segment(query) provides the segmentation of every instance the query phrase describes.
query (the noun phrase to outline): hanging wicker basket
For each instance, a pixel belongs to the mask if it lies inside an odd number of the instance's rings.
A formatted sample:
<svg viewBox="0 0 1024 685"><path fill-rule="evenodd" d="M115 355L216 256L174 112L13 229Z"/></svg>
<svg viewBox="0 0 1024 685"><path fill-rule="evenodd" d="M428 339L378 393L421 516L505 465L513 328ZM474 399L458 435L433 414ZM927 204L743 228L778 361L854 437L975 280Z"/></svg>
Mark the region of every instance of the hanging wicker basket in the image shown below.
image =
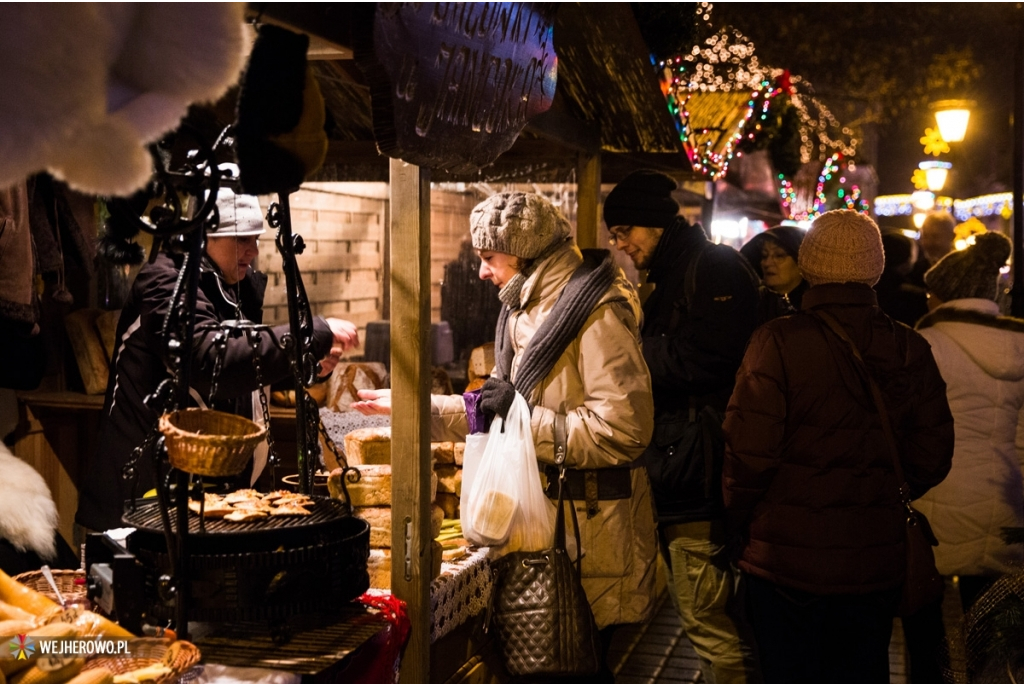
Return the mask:
<svg viewBox="0 0 1024 685"><path fill-rule="evenodd" d="M237 475L243 470L254 449L266 437L266 429L248 419L235 415L208 409L186 409L163 415L159 420L159 429L165 437L165 444L170 462L177 469L196 475L216 477Z"/></svg>

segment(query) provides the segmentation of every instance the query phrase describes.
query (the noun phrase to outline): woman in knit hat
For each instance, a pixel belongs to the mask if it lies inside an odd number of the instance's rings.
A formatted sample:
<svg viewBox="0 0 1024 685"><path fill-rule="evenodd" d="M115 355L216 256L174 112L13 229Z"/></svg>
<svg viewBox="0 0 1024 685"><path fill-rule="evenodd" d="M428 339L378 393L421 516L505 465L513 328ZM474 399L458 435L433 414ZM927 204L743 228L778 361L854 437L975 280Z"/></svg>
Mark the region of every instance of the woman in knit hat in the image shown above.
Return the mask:
<svg viewBox="0 0 1024 685"><path fill-rule="evenodd" d="M638 296L606 250L580 250L570 235L570 224L545 198L534 194L515 192L495 194L475 207L470 218L472 242L481 259L479 277L497 284L504 307L497 326L495 345L496 368L482 389L479 405L496 415L505 416L518 391L532 406L532 428L540 468L553 483L555 414L566 414L569 480L578 509L587 513L578 517L585 555L582 562L583 584L607 647L613 625L647 621L654 606L657 543L651 492L645 468L633 465L650 440L653 428L653 405L650 376L639 345L640 302ZM432 437L437 440L464 440L469 428L462 396L434 396ZM364 401L352 406L365 413L389 412L389 397L382 391L359 391ZM612 677L607 667L601 675Z"/></svg>
<svg viewBox="0 0 1024 685"><path fill-rule="evenodd" d="M931 311L918 324L917 329L927 339L947 385L947 392L955 423L955 453L950 477L916 503L929 519L940 543L935 552L939 572L960 577L959 587L964 611L997 576L1019 569L1024 556L1021 545L1007 545L1000 535L1003 527L1024 527L1024 488L1022 484L1021 453L1014 445L1024 406L1024 320L1000 316L997 301L999 275L1011 252L1011 241L1002 234L989 232L975 236L975 243L964 250L948 254L925 274Z"/></svg>
<svg viewBox="0 0 1024 685"><path fill-rule="evenodd" d="M874 401L845 336L856 345L897 423L901 461L912 495L917 498L943 480L951 465L954 429L943 382L926 341L911 329L895 323L878 308L872 287L883 270L881 233L871 218L848 209L821 214L806 234L799 251L799 267L810 284L799 313L771 321L756 330L746 350L724 423L726 446L723 481L725 505L732 524L746 537L738 564L747 575L748 616L754 628L765 682L888 682L888 644L904 578L906 522L890 451Z"/></svg>
<svg viewBox="0 0 1024 685"><path fill-rule="evenodd" d="M799 310L803 295L809 287L801 272L797 261L800 247L805 235L805 231L795 226L776 226L756 235L739 250L761 278L763 286L779 297L769 298L762 297L762 303L767 304L766 311L762 312L762 320L767 321Z"/></svg>

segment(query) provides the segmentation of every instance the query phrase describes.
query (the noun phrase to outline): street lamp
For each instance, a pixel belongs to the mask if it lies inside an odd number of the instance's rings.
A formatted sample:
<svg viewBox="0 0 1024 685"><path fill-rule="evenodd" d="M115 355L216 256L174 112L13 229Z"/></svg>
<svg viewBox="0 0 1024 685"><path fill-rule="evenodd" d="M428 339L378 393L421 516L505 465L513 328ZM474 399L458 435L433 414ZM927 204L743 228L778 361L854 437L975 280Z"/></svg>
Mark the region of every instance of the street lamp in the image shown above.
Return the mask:
<svg viewBox="0 0 1024 685"><path fill-rule="evenodd" d="M964 141L971 110L977 104L967 100L945 100L936 102L931 105L935 115L937 125L943 140L949 143Z"/></svg>
<svg viewBox="0 0 1024 685"><path fill-rule="evenodd" d="M952 164L948 162L938 161L924 161L919 164L919 169L925 172L925 178L928 190L934 193L941 191L947 179L948 172L952 168Z"/></svg>

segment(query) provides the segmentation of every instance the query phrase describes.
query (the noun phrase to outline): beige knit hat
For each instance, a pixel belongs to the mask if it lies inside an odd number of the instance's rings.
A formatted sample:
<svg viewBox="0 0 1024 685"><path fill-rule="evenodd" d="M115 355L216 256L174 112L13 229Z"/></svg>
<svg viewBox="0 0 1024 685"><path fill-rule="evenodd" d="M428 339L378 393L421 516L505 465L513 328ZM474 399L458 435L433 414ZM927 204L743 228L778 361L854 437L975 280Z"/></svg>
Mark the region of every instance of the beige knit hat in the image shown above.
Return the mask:
<svg viewBox="0 0 1024 685"><path fill-rule="evenodd" d="M480 250L489 250L508 254L525 259L536 259L571 234L571 226L562 214L545 198L537 194L518 192L505 192L494 195L480 203L473 209L470 220L471 235L473 247Z"/></svg>
<svg viewBox="0 0 1024 685"><path fill-rule="evenodd" d="M852 210L834 210L825 213L815 219L800 247L798 265L811 287L826 283L862 283L872 286L878 282L884 267L884 255L880 232L875 222L866 215Z"/></svg>

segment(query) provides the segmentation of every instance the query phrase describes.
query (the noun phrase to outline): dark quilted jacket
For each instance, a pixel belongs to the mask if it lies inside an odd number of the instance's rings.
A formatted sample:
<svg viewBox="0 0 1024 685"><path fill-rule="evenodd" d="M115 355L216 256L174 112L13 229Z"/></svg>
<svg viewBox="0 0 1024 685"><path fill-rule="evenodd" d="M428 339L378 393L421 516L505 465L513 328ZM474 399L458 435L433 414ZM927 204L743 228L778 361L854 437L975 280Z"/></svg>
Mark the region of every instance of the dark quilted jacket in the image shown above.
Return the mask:
<svg viewBox="0 0 1024 685"><path fill-rule="evenodd" d="M857 375L849 348L811 314L819 308L833 314L856 343L885 397L912 495L915 499L943 480L950 469L953 449L953 423L942 380L927 342L916 332L886 316L877 306L873 290L859 284L827 284L812 288L803 298L803 312L769 322L754 333L740 369L724 423L727 443L723 478L724 500L731 523L747 535L739 564L747 572L779 584L818 594L865 593L895 587L902 582L905 564L904 516L888 447L867 385Z"/></svg>

